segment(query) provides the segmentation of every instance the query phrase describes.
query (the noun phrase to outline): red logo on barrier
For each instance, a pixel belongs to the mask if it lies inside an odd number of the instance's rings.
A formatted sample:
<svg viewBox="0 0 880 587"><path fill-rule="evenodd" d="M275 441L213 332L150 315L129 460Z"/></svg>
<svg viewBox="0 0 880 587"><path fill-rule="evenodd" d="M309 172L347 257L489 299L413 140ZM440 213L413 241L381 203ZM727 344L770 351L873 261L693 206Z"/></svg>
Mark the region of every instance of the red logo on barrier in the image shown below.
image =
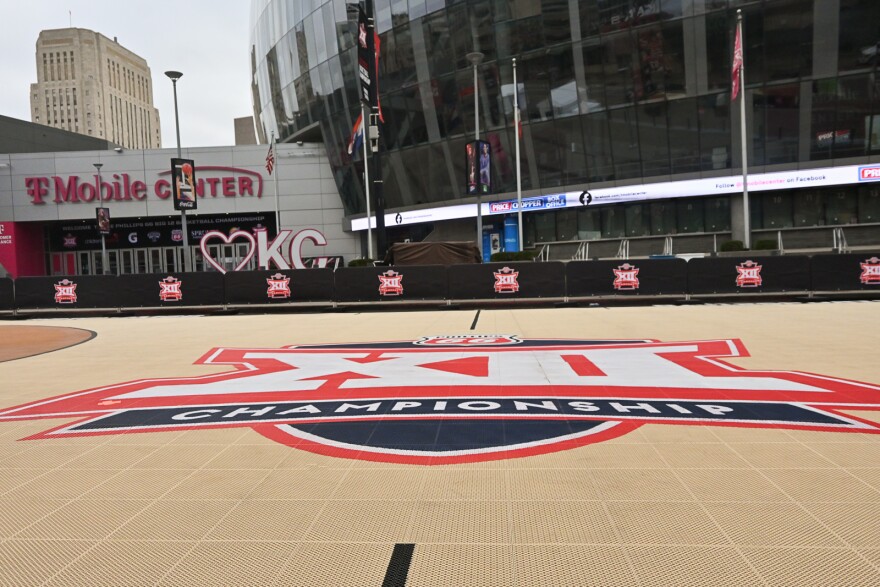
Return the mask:
<svg viewBox="0 0 880 587"><path fill-rule="evenodd" d="M876 257L871 257L860 264L862 271L860 278L860 282L863 284L880 284L880 258Z"/></svg>
<svg viewBox="0 0 880 587"><path fill-rule="evenodd" d="M229 367L230 371L193 377L136 380L41 400L0 411L0 421L63 418L64 424L28 438L34 439L248 426L278 443L328 456L427 465L472 462L527 456L566 450L619 437L646 424L779 428L833 432L880 433L880 423L842 412L880 410L880 386L797 372L750 371L725 363L719 358L749 356L739 340L714 340L689 342L525 340L512 344L516 337L471 335L463 337L431 337L413 342L273 348L214 348L195 363Z"/></svg>
<svg viewBox="0 0 880 587"><path fill-rule="evenodd" d="M506 266L498 271L493 273L495 278L494 291L497 293L513 293L519 291L518 276L519 272Z"/></svg>
<svg viewBox="0 0 880 587"><path fill-rule="evenodd" d="M158 282L160 287L159 296L161 301L165 302L174 301L180 301L182 298L182 288L183 282L172 276L169 276Z"/></svg>
<svg viewBox="0 0 880 587"><path fill-rule="evenodd" d="M613 284L614 289L619 290L635 290L639 288L639 281L637 277L639 270L638 268L628 263L624 263L624 264L613 270L615 277Z"/></svg>
<svg viewBox="0 0 880 587"><path fill-rule="evenodd" d="M402 282L403 276L393 270L390 269L378 276L380 282L379 289L379 294L382 296L398 296L403 295L403 289Z"/></svg>
<svg viewBox="0 0 880 587"><path fill-rule="evenodd" d="M54 299L56 303L62 304L71 303L77 303L77 297L76 292L77 284L65 278L54 285L55 291Z"/></svg>
<svg viewBox="0 0 880 587"><path fill-rule="evenodd" d="M77 237L70 234L68 234L63 237L63 246L67 248L73 248L77 247Z"/></svg>
<svg viewBox="0 0 880 587"><path fill-rule="evenodd" d="M268 298L272 299L291 298L291 291L289 286L290 278L278 273L277 273L267 278L268 289L267 294Z"/></svg>
<svg viewBox="0 0 880 587"><path fill-rule="evenodd" d="M747 260L736 267L738 274L736 281L736 285L741 288L746 287L760 287L762 284L762 278L760 274L762 266L750 260Z"/></svg>

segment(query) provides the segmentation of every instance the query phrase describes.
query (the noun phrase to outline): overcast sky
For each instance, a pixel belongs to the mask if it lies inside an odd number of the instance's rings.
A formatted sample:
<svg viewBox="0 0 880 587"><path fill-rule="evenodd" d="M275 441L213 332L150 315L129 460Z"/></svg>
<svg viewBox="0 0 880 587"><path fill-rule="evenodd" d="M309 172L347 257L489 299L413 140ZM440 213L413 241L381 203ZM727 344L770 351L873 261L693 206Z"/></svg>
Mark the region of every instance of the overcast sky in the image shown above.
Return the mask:
<svg viewBox="0 0 880 587"><path fill-rule="evenodd" d="M181 144L186 147L234 145L234 118L253 114L250 96L248 60L250 1L241 0L0 0L0 115L30 121L29 87L37 81L35 47L40 30L73 26L92 30L111 38L116 37L121 45L145 59L152 72L155 105L160 113L163 148L176 146L172 83L163 73L168 70L179 70L185 75L177 83L181 130Z"/></svg>

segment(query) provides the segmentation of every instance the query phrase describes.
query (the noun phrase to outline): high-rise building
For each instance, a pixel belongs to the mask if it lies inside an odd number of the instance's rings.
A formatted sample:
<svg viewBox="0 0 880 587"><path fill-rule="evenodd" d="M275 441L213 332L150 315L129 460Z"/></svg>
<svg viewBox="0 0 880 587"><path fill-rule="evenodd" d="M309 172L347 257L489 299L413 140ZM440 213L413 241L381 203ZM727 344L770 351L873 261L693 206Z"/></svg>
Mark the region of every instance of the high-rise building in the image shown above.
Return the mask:
<svg viewBox="0 0 880 587"><path fill-rule="evenodd" d="M30 99L33 122L108 140L127 148L161 148L161 135L158 110L153 105L151 72L145 60L113 40L90 30L78 28L42 30L36 44L37 83L31 85Z"/></svg>
<svg viewBox="0 0 880 587"><path fill-rule="evenodd" d="M634 254L704 251L750 233L753 240L785 241L795 247L832 247L832 233L845 231L850 244L880 242L880 33L880 2L871 0L373 0L380 51L377 83L385 122L381 126L381 173L389 240L432 238L473 239L477 200L466 191L466 144L475 138L475 92L479 101L480 138L491 143L491 191L482 196L483 243L517 223L517 136L521 166L523 240L526 247L565 242L572 255L590 240L589 256L615 255L623 238L632 242ZM347 149L359 113L356 1L317 0L289 5L281 0L252 0L252 87L258 136L267 138L273 130L278 141L323 141L344 206L355 230L367 230L362 154ZM738 8L743 14L744 91L751 222L747 227L742 182L740 98L731 102L731 70ZM483 53L476 84L470 53ZM521 132L516 132L514 96L521 116Z"/></svg>
<svg viewBox="0 0 880 587"><path fill-rule="evenodd" d="M253 115L234 119L235 145L252 145L257 144Z"/></svg>

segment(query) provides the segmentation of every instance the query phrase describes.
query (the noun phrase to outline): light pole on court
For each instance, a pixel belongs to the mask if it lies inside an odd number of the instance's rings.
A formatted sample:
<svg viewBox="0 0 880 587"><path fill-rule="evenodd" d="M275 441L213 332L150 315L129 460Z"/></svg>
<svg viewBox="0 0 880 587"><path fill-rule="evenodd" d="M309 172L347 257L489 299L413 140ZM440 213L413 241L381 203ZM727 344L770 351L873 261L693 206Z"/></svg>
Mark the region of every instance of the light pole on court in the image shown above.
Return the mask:
<svg viewBox="0 0 880 587"><path fill-rule="evenodd" d="M176 83L184 75L178 71L166 71L165 74L171 80L173 85L175 123L177 146L177 158L181 159L181 146ZM186 221L186 210L181 208L181 224L183 240L183 251L184 271L188 272L191 271L190 253L189 248L188 233Z"/></svg>
<svg viewBox="0 0 880 587"><path fill-rule="evenodd" d="M108 260L108 255L106 247L106 236L103 229L99 226L99 231L101 234L102 256L102 274L106 275L109 273ZM102 198L102 187L101 169L103 165L102 163L94 163L93 165L97 171L97 199L100 205L99 208L103 207Z"/></svg>
<svg viewBox="0 0 880 587"><path fill-rule="evenodd" d="M479 129L479 103L478 72L479 66L482 62L485 56L482 52L471 52L465 56L473 66L474 100L475 114L475 141L479 141L480 132ZM483 255L483 235L481 201L480 189L478 185L477 192L477 246L480 252L481 259ZM480 155L478 151L475 155L478 159ZM474 148L478 148L477 143Z"/></svg>

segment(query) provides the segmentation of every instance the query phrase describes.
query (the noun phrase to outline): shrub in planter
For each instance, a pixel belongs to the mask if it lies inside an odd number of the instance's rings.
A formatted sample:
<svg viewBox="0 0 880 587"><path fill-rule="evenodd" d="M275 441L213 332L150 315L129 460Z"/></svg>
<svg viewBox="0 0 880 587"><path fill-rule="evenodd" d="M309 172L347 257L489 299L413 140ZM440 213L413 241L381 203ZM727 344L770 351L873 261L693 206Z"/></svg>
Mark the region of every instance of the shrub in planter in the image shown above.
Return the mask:
<svg viewBox="0 0 880 587"><path fill-rule="evenodd" d="M721 244L720 249L721 252L742 251L746 250L744 247L743 242L739 240L730 240L732 241L727 241Z"/></svg>
<svg viewBox="0 0 880 587"><path fill-rule="evenodd" d="M490 258L490 262L500 262L523 261L529 261L533 260L536 254L536 251L528 250L530 251L508 252L503 252L492 254Z"/></svg>
<svg viewBox="0 0 880 587"><path fill-rule="evenodd" d="M778 243L776 240L766 239L756 241L754 248L756 250L776 250L778 247Z"/></svg>
<svg viewBox="0 0 880 587"><path fill-rule="evenodd" d="M360 258L356 259L352 259L348 264L348 267L356 267L373 266L375 260L366 258Z"/></svg>

